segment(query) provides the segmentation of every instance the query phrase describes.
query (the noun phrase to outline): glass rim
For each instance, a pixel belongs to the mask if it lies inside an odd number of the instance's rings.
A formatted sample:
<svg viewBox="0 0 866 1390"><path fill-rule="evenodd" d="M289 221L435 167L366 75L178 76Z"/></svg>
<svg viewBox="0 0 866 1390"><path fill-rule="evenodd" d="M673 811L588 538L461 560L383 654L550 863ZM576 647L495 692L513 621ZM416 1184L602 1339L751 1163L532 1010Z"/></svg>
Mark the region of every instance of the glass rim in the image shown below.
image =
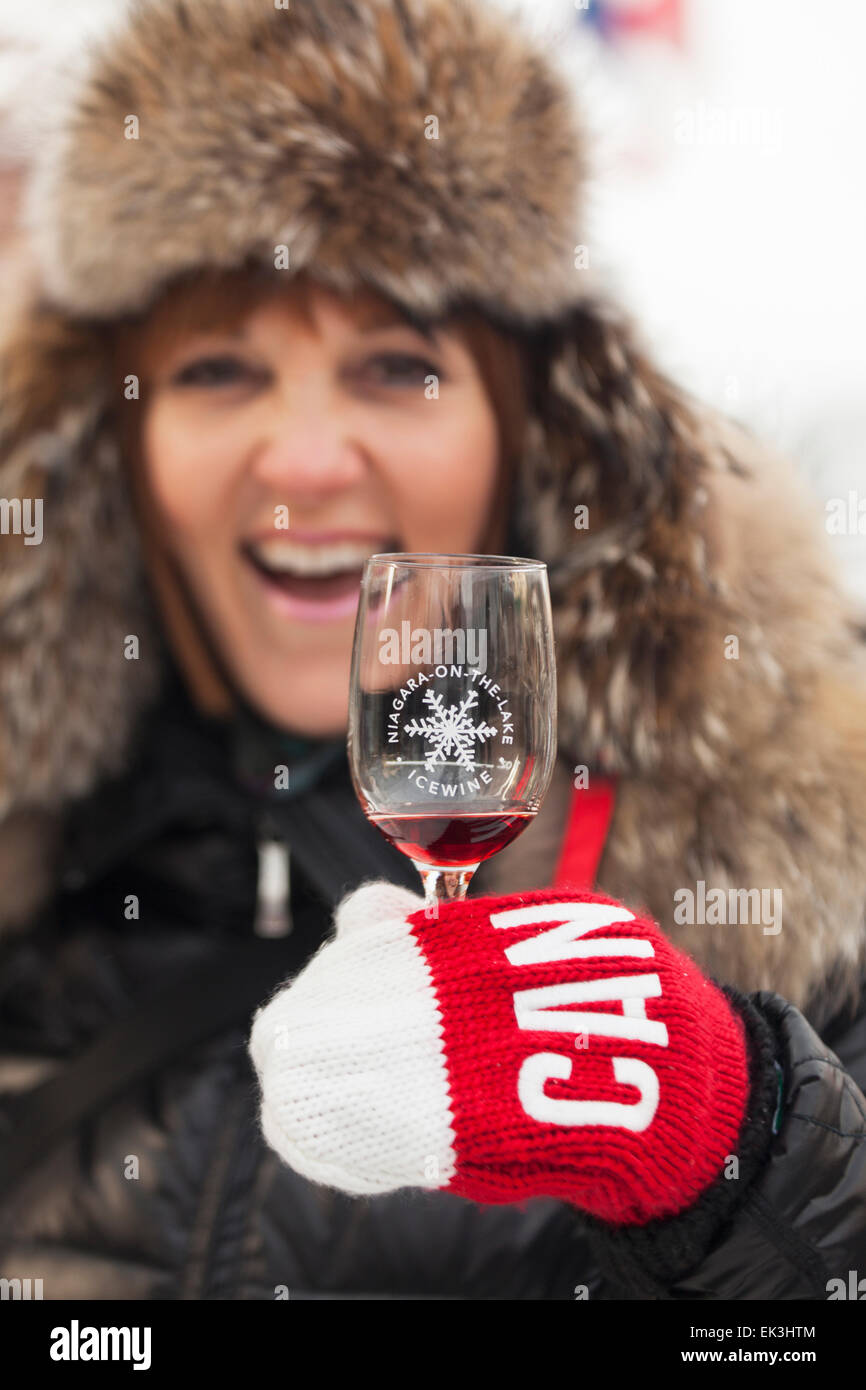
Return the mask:
<svg viewBox="0 0 866 1390"><path fill-rule="evenodd" d="M408 553L393 552L370 555L365 562L365 568L375 563L389 564L394 567L424 569L469 569L478 570L489 569L495 571L505 569L522 571L547 569L547 562L523 557L429 552Z"/></svg>

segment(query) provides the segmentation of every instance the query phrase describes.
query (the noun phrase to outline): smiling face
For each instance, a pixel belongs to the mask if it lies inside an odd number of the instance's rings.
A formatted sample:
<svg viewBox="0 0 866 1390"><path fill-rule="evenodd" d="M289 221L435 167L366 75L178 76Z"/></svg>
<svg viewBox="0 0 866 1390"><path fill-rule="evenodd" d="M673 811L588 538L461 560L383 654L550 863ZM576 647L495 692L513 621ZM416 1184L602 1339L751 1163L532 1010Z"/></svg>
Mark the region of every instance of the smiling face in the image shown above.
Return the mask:
<svg viewBox="0 0 866 1390"><path fill-rule="evenodd" d="M486 536L497 490L499 449L497 420L474 356L457 331L421 332L370 293L346 299L315 286L302 304L279 289L259 298L232 328L193 326L172 334L149 372L141 439L141 463L160 541L177 565L226 670L253 705L279 726L314 735L337 734L346 728L352 636L363 560L384 551L473 552Z"/></svg>

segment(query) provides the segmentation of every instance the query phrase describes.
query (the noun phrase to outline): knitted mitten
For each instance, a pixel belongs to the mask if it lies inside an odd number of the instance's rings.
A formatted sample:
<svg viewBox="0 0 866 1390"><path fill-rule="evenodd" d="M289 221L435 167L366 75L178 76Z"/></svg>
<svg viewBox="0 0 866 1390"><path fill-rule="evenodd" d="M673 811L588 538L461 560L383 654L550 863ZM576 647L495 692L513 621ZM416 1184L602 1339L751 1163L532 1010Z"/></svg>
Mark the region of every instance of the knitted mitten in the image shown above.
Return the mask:
<svg viewBox="0 0 866 1390"><path fill-rule="evenodd" d="M612 1224L640 1224L685 1210L719 1175L736 1146L749 1092L745 1025L722 993L649 919L600 894L547 890L440 905L438 918L427 918L420 899L403 889L374 882L356 891L337 909L335 937L255 1015L249 1046L261 1087L261 1123L265 1139L293 1169L315 1181L355 1194L383 1192L406 1186L446 1189L479 1202L503 1203L538 1195L557 1196Z"/></svg>

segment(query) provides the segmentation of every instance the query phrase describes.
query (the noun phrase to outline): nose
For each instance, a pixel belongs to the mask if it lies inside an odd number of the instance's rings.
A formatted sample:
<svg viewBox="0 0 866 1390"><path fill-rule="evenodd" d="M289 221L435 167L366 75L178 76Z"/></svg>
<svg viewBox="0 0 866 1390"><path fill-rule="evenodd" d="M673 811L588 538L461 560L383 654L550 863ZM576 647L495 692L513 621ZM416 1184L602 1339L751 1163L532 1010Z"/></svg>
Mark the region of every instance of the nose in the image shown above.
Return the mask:
<svg viewBox="0 0 866 1390"><path fill-rule="evenodd" d="M308 379L303 383L296 383L293 390L284 390L276 400L253 461L252 474L260 485L290 502L313 502L347 490L364 478L367 470L366 455L353 429L350 416L333 391L315 386Z"/></svg>

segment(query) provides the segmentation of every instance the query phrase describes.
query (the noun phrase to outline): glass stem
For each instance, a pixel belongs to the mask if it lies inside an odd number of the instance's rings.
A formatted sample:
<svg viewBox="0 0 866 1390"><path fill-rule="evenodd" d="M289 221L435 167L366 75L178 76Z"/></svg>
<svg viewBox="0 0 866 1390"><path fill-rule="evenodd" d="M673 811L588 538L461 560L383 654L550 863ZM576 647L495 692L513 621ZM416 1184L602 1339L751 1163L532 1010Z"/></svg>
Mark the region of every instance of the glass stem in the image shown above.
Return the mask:
<svg viewBox="0 0 866 1390"><path fill-rule="evenodd" d="M460 901L465 899L469 884L479 865L475 864L453 869L431 867L426 865L416 864L423 884L425 897L425 912L428 917L437 917L439 902Z"/></svg>

